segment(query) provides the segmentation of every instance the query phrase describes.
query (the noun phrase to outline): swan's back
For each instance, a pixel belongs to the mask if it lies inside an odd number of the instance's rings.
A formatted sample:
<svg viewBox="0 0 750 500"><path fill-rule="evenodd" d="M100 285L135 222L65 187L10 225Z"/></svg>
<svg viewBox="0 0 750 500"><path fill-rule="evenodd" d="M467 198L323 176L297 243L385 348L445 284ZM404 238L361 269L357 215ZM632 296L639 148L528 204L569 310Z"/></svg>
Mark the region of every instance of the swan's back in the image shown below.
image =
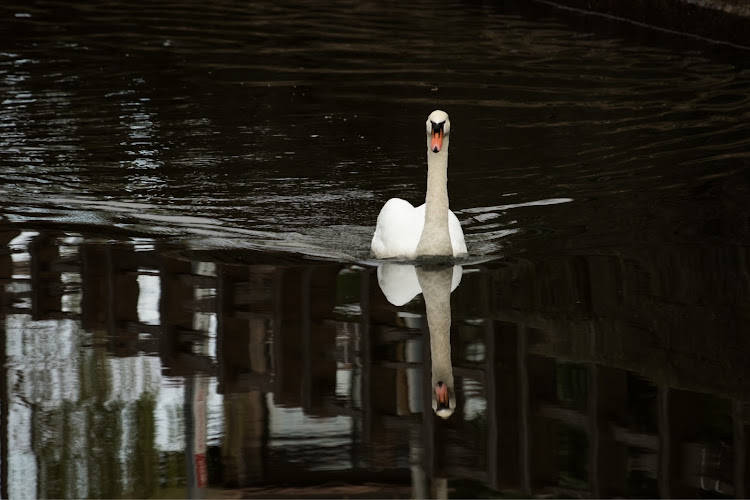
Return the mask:
<svg viewBox="0 0 750 500"><path fill-rule="evenodd" d="M463 231L459 220L455 214L450 210L448 214L449 222L449 231L453 252L453 256L456 257L468 254L468 250L466 245Z"/></svg>
<svg viewBox="0 0 750 500"><path fill-rule="evenodd" d="M391 198L382 208L378 217L375 231L371 245L371 249L376 258L390 258L395 257L414 258L417 254L417 247L424 228L425 214L425 204L415 207L409 202L399 198ZM467 249L462 228L458 219L453 212L449 210L448 217L449 233L454 257L467 254Z"/></svg>
<svg viewBox="0 0 750 500"><path fill-rule="evenodd" d="M416 208L409 202L399 198L392 198L385 203L378 216L376 227L371 246L373 254L378 258L403 257L411 258L415 256L417 246L424 224L424 206Z"/></svg>

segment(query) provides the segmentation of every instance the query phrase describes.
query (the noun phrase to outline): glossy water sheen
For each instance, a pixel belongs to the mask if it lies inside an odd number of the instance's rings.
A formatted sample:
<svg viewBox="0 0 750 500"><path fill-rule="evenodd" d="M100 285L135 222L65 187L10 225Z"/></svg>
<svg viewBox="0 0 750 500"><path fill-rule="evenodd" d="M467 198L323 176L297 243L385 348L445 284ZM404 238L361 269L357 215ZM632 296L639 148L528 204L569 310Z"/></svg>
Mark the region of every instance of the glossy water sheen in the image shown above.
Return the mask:
<svg viewBox="0 0 750 500"><path fill-rule="evenodd" d="M0 494L4 497L396 497L577 496L748 496L750 276L749 233L750 72L746 54L529 4L336 2L10 2L0 5L0 327L3 367L0 376ZM462 222L472 259L455 271L451 305L426 318L422 294L405 304L431 276L406 268L375 268L368 246L380 205L394 195L419 204L425 185L424 119L435 107L448 111L452 121L449 178L451 207ZM447 421L434 416L431 406L430 337L449 317L456 409ZM406 277L400 287L383 277Z"/></svg>

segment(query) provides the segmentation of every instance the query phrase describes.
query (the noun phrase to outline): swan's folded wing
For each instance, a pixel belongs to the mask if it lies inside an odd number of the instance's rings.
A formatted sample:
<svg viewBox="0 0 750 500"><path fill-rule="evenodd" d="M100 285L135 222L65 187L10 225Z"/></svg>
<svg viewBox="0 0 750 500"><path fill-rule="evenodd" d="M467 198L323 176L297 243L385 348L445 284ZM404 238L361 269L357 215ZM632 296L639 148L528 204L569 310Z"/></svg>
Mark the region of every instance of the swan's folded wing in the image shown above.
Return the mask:
<svg viewBox="0 0 750 500"><path fill-rule="evenodd" d="M374 255L379 258L400 257L412 258L415 254L424 223L424 209L421 210L421 218L419 214L419 208L415 208L407 201L397 198L392 198L384 205L379 214L371 245L371 249Z"/></svg>
<svg viewBox="0 0 750 500"><path fill-rule="evenodd" d="M455 214L451 211L449 211L449 231L454 257L468 254L467 246L466 245L463 231L460 223Z"/></svg>

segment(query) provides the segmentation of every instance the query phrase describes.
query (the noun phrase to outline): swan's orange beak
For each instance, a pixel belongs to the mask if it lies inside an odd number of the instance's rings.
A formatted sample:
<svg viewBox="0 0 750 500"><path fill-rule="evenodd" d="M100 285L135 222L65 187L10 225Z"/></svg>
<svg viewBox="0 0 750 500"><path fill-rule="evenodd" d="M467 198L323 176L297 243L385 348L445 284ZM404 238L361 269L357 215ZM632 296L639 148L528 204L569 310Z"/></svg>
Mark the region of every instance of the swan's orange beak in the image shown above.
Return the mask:
<svg viewBox="0 0 750 500"><path fill-rule="evenodd" d="M442 128L434 128L432 134L431 144L430 149L432 152L437 153L442 149L442 145L444 134Z"/></svg>
<svg viewBox="0 0 750 500"><path fill-rule="evenodd" d="M439 380L435 386L436 399L437 403L437 409L450 409L449 401L448 388L446 384Z"/></svg>

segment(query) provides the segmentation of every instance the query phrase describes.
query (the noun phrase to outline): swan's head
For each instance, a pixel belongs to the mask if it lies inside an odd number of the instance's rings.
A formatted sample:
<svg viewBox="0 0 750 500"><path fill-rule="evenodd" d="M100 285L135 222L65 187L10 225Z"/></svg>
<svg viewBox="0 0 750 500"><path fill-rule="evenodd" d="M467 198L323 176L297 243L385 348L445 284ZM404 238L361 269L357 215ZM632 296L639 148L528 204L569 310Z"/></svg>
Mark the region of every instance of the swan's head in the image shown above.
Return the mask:
<svg viewBox="0 0 750 500"><path fill-rule="evenodd" d="M438 381L434 387L433 399L432 403L433 409L437 415L444 419L446 419L453 414L456 404L455 395L452 387L449 387L444 381Z"/></svg>
<svg viewBox="0 0 750 500"><path fill-rule="evenodd" d="M450 131L450 122L447 113L441 110L434 110L429 116L426 123L427 143L428 151L435 153L447 150L448 142L448 138Z"/></svg>

